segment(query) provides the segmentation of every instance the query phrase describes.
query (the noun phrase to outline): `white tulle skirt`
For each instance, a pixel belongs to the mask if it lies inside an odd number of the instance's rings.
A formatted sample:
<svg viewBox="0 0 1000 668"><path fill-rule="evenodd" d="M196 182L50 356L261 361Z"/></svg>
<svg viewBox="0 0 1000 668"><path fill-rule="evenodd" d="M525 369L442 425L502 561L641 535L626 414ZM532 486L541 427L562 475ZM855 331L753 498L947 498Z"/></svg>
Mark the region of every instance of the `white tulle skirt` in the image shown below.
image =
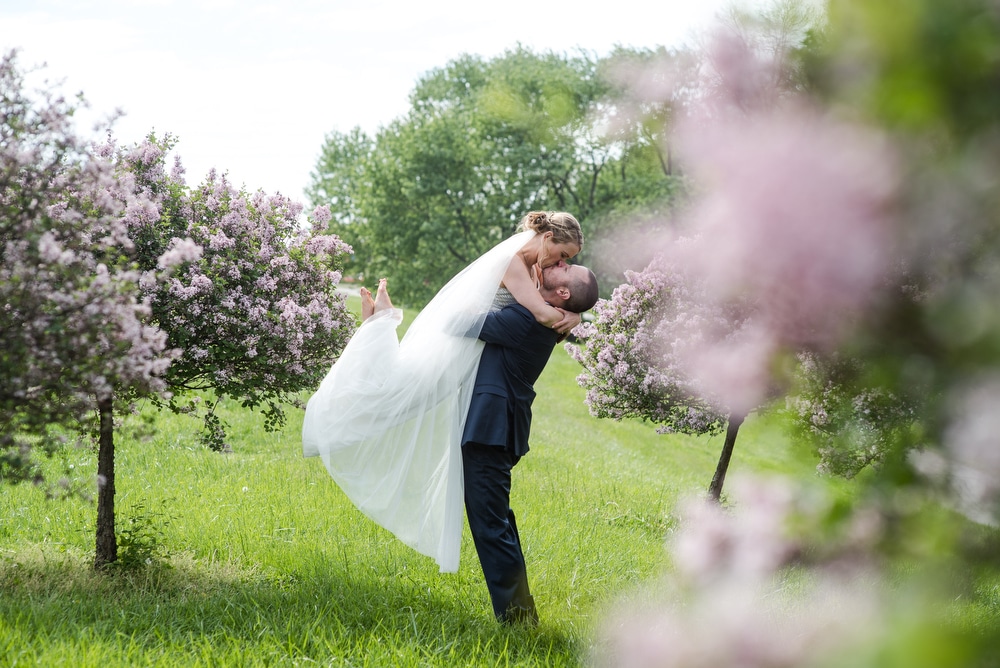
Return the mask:
<svg viewBox="0 0 1000 668"><path fill-rule="evenodd" d="M303 429L304 456L320 456L334 480L360 510L418 552L434 558L443 573L458 569L463 517L463 473L460 442L483 346L477 337L509 261L535 233L526 231L503 241L453 278L420 313L399 342L396 331L403 314L397 309L383 311L363 322L307 405Z"/></svg>

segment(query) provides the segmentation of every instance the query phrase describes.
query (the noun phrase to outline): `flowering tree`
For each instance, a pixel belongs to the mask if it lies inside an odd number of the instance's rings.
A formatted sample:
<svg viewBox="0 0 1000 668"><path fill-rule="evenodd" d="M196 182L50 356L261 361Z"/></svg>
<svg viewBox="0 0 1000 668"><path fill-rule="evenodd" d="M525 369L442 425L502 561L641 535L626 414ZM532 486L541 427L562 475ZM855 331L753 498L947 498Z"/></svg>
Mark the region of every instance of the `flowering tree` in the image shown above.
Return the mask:
<svg viewBox="0 0 1000 668"><path fill-rule="evenodd" d="M726 428L727 434L718 466L709 489L711 496L719 500L738 431L745 415L730 410L702 388L691 374L686 358L710 336L717 337L733 333L738 317L710 306L701 291L659 256L641 272L626 271L627 282L617 287L610 299L598 301L595 321L582 323L573 333L585 341L582 346L567 343L567 350L584 368L577 381L587 390L586 400L593 416L617 419L636 417L657 423L660 433L716 434Z"/></svg>
<svg viewBox="0 0 1000 668"><path fill-rule="evenodd" d="M133 249L117 202L106 193L114 183L111 165L90 155L85 144L74 134L71 119L73 105L45 90L37 101L28 94L13 52L0 59L0 307L0 477L9 481L40 478L30 453L37 447L49 452L65 439L65 431L86 422L97 404L107 411L115 393L161 391L165 386L161 377L172 356L165 352L165 335L147 323L150 310L138 290L138 272L117 258Z"/></svg>
<svg viewBox="0 0 1000 668"><path fill-rule="evenodd" d="M589 338L585 352L577 356L587 369L581 379L595 414L616 417L629 414L661 423L661 429L710 434L721 430L722 416L728 416L727 438L710 491L718 499L739 425L747 413L773 397L790 379L772 376L774 368L788 368L798 351L830 351L870 302L883 275L888 223L884 208L894 192L891 162L879 135L845 122L831 122L801 100L802 65L796 49L819 17L800 4L783 0L758 18L730 13L724 29L706 42L698 77L678 75L673 63L655 63L644 71L625 71L634 113L648 122L650 109L672 108L665 131L682 169L695 185L686 207L669 221L686 237L656 242L663 255L640 274L628 273L628 282L599 311L597 323L580 331ZM625 237L618 245L630 248L633 242ZM705 420L704 405L717 420Z"/></svg>
<svg viewBox="0 0 1000 668"><path fill-rule="evenodd" d="M347 314L342 295L333 291L340 278L339 265L349 248L336 237L319 234L329 218L328 210L316 210L311 229L303 229L298 222L301 206L281 196L239 191L212 172L199 188L188 188L178 159L168 174L165 156L172 143L170 136L159 142L153 135L130 149L120 149L111 138L95 151L113 169L115 177L102 194L120 205L124 245L134 253L116 255L119 262L132 268L133 289L138 291L173 360L161 375L165 392L152 398L176 411L194 412L201 397L190 392L212 389L215 400L203 415L206 427L203 438L213 449L225 449L225 427L214 413L216 402L224 397L237 398L245 408L265 405L265 429L277 428L284 423L283 403L295 401L294 393L316 385L353 330L353 318ZM111 412L101 415L102 438L99 459L104 483L99 498L96 562L99 566L117 560L113 507L114 457Z"/></svg>
<svg viewBox="0 0 1000 668"><path fill-rule="evenodd" d="M126 258L134 249L121 216L122 206L110 194L117 186L111 164L92 154L72 129L73 105L45 90L37 102L24 92L24 81L12 52L0 61L0 235L0 365L0 477L9 482L41 478L32 451L52 452L75 430L86 429L95 411L99 414L98 507L96 566L114 559L115 545L113 514L114 487L112 421L115 400L164 390L162 375L174 355L165 349L165 334L148 323L151 309L138 290L139 274Z"/></svg>
<svg viewBox="0 0 1000 668"><path fill-rule="evenodd" d="M292 401L294 393L316 384L350 334L354 323L334 289L339 279L339 262L348 248L338 238L318 234L330 216L323 208L314 213L312 229L303 229L297 220L302 207L282 197L239 192L213 173L199 189L187 188L178 162L168 176L164 156L170 142L150 139L126 151L111 142L92 147L76 136L70 120L75 107L45 90L39 103L24 93L24 82L11 53L0 62L0 318L0 425L0 477L8 482L40 478L32 453L39 448L51 454L73 432L96 432L98 439L98 508L95 565L102 566L118 558L114 526L114 413L135 396L149 396L180 411L186 391L212 389L217 397L231 396L251 407L265 404L266 428L283 423L282 402ZM208 411L209 442L222 447L222 424Z"/></svg>
<svg viewBox="0 0 1000 668"><path fill-rule="evenodd" d="M341 277L340 268L350 248L336 236L321 234L329 219L329 210L321 206L313 212L311 229L299 224L301 205L281 196L239 191L214 172L197 188L186 187L179 160L168 173L165 155L172 145L171 137L159 140L152 136L130 149L119 148L111 140L100 150L114 160L124 188L115 195L125 204L128 235L136 246L140 291L149 301L153 322L167 335L167 346L178 354L163 377L171 394L167 403L173 410L192 410L192 392L212 390L216 401L226 396L240 400L244 407L265 406L265 428L276 428L284 424L283 404L295 401L296 392L316 386L353 331L354 319L345 308L343 295L335 290ZM205 441L216 450L225 447L223 426L213 412L214 404L205 413ZM178 267L162 280L157 277L174 263Z"/></svg>

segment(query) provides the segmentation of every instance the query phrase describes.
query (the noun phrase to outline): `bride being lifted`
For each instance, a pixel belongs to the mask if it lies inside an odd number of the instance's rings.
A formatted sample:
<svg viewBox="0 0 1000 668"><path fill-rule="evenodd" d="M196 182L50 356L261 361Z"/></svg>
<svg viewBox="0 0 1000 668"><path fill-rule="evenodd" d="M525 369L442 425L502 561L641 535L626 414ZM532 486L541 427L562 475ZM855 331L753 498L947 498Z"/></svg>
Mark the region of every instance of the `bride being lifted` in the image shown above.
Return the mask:
<svg viewBox="0 0 1000 668"><path fill-rule="evenodd" d="M383 278L376 299L362 289L362 323L307 405L303 428L304 456L320 456L332 477L359 509L412 548L435 559L444 573L458 569L463 513L462 457L460 443L483 344L478 338L487 312L517 300L540 322L564 334L580 323L580 315L548 305L538 291L541 270L574 257L582 249L583 237L578 220L566 212L531 212L522 219L516 234L494 247L450 280L413 321L400 342L395 332L403 313L389 304Z"/></svg>

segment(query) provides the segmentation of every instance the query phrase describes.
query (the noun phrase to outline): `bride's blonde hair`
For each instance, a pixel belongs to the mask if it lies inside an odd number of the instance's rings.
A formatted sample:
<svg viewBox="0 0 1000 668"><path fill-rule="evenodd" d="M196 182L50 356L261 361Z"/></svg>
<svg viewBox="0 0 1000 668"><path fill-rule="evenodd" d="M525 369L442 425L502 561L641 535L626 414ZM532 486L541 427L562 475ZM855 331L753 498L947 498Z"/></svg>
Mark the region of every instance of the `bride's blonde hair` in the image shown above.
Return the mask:
<svg viewBox="0 0 1000 668"><path fill-rule="evenodd" d="M553 239L555 243L574 243L582 249L584 240L580 224L572 214L565 212L553 212L533 211L525 215L518 225L517 232L532 230L540 234L550 231L553 233Z"/></svg>

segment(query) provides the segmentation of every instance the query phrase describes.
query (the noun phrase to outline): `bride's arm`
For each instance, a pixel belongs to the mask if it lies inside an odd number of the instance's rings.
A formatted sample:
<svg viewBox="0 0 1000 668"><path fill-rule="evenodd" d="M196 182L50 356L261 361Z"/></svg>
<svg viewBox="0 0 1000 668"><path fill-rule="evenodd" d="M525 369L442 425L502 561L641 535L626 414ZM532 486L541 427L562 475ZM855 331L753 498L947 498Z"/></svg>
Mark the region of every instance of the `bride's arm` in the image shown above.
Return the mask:
<svg viewBox="0 0 1000 668"><path fill-rule="evenodd" d="M539 323L554 329L561 334L565 334L581 322L581 316L577 314L550 305L544 300L527 272L523 263L519 258L515 256L508 266L503 278L503 284L516 300L523 306L528 309Z"/></svg>

